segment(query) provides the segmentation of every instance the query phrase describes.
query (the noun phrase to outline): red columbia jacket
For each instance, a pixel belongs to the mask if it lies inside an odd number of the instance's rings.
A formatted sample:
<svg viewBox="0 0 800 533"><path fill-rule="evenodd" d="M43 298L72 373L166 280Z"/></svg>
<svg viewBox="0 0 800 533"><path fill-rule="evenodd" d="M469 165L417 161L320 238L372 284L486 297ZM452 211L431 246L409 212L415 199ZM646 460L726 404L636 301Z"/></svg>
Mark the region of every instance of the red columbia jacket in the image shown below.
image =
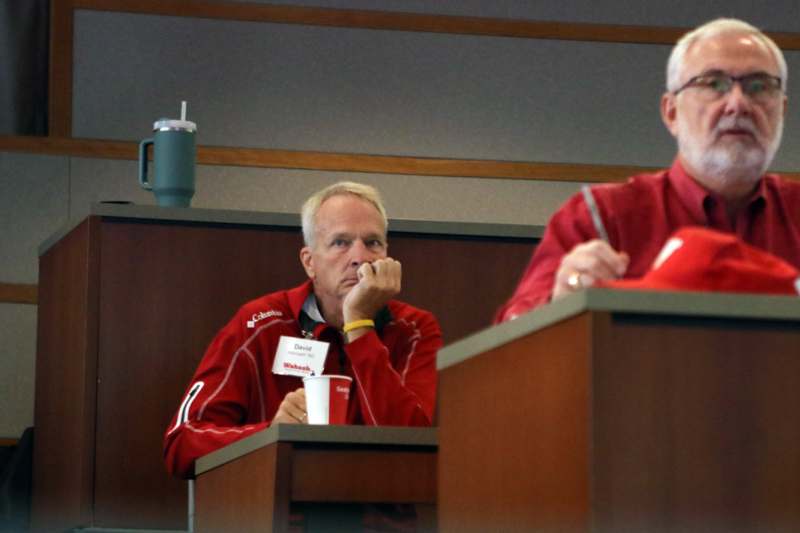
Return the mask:
<svg viewBox="0 0 800 533"><path fill-rule="evenodd" d="M335 327L313 321L301 308L312 290L312 283L308 281L299 287L266 295L244 305L211 342L164 437L164 454L167 471L176 476L191 477L196 459L241 438L268 427L285 395L303 386L301 377L273 374L272 367L280 336L303 337L304 332L315 339L330 343L324 370L324 374L341 374L354 378L347 418L347 424L402 426L427 426L432 424L436 391L436 353L442 344L440 328L433 314L393 299L376 317L376 329L345 345L341 334Z"/></svg>

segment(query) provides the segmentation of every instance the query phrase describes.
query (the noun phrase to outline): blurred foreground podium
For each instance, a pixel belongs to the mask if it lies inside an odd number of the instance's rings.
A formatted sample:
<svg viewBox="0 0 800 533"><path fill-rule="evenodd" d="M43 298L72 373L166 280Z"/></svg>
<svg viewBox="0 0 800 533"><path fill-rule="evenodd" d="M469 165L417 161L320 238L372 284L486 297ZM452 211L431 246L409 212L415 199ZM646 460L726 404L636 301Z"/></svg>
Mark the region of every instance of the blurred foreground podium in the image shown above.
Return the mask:
<svg viewBox="0 0 800 533"><path fill-rule="evenodd" d="M292 503L323 504L321 508L308 505L302 511L307 531L315 531L314 524L320 524L325 531L357 531L361 529L361 514L359 510L347 512L349 504L380 503L422 504L432 509L436 501L436 428L369 427L361 426L315 426L279 424L220 449L198 460L196 464L195 529L197 533L226 531L249 532L283 532L289 529L290 508ZM434 512L430 512L430 525L435 526Z"/></svg>
<svg viewBox="0 0 800 533"><path fill-rule="evenodd" d="M688 293L658 293L589 289L448 346L439 355L439 478L438 511L440 531L674 531L800 531L800 298Z"/></svg>

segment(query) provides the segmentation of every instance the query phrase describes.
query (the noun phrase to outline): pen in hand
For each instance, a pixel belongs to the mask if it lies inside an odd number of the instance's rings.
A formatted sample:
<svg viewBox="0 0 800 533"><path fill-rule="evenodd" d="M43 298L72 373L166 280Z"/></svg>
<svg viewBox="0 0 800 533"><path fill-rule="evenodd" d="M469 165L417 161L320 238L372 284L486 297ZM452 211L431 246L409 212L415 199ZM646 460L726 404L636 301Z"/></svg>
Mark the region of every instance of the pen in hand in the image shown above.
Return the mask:
<svg viewBox="0 0 800 533"><path fill-rule="evenodd" d="M590 188L588 185L583 185L581 189L586 205L589 210L594 227L600 239L609 244L609 239L598 208Z"/></svg>

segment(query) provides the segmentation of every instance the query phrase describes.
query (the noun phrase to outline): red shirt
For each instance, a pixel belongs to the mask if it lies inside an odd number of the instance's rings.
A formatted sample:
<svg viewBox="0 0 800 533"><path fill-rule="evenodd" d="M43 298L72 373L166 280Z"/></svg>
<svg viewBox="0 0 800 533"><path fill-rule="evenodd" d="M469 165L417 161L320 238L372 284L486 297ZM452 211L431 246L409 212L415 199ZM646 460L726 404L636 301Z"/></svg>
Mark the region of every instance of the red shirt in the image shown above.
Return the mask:
<svg viewBox="0 0 800 533"><path fill-rule="evenodd" d="M436 390L436 353L442 345L440 327L431 313L392 299L377 317L375 329L345 345L340 334L333 326L311 320L300 310L313 288L310 281L296 288L267 295L245 304L213 340L198 367L179 408L165 434L164 455L168 471L176 476L191 477L196 459L228 444L268 427L285 395L303 386L301 377L273 374L272 367L280 336L302 337L304 330L316 339L330 343L323 374L343 374L353 378L347 417L347 424L402 426L430 426L433 419Z"/></svg>
<svg viewBox="0 0 800 533"><path fill-rule="evenodd" d="M800 183L786 180L774 175L764 175L732 225L726 213L725 199L706 189L685 172L677 159L670 169L658 173L634 176L625 183L593 186L592 191L612 246L615 250L628 252L630 263L624 278L638 278L644 275L667 239L678 228L686 226L702 226L737 234L743 241L774 254L800 269ZM496 322L507 320L549 301L556 272L563 256L578 244L598 237L582 194L576 194L552 216L545 233L512 297L497 313Z"/></svg>

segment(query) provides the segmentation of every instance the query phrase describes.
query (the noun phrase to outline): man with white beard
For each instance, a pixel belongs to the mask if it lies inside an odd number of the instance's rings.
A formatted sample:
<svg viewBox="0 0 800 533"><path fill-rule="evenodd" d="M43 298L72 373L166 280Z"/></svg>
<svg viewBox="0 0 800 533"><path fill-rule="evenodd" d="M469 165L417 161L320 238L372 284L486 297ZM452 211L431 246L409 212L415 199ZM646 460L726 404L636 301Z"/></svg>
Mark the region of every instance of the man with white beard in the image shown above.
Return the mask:
<svg viewBox="0 0 800 533"><path fill-rule="evenodd" d="M671 233L684 226L702 226L734 234L744 241L769 252L800 268L800 183L765 174L780 144L786 103L787 66L781 51L769 37L745 22L733 19L716 19L683 36L672 50L667 69L667 91L661 98L661 114L664 124L677 140L678 154L671 168L657 174L636 176L621 184L595 186L572 197L549 221L543 238L512 298L498 312L496 321L507 320L540 305L603 280L642 277Z"/></svg>

